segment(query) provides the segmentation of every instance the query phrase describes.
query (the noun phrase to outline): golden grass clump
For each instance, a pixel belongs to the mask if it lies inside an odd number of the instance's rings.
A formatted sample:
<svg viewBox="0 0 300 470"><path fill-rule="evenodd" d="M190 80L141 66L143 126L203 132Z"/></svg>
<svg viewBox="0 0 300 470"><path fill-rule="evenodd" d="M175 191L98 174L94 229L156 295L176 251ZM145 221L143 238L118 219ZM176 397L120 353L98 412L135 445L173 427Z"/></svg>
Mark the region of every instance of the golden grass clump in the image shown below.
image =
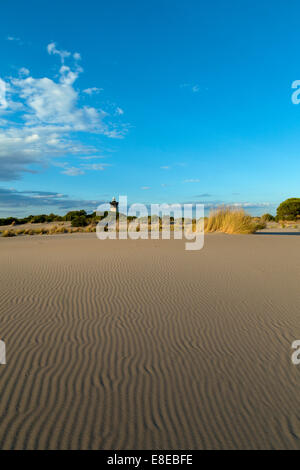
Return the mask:
<svg viewBox="0 0 300 470"><path fill-rule="evenodd" d="M250 234L255 232L258 228L257 224L253 220L251 216L245 213L244 209L237 209L228 207L224 207L213 211L205 222L205 232L222 232L230 234Z"/></svg>
<svg viewBox="0 0 300 470"><path fill-rule="evenodd" d="M12 230L4 230L2 233L2 237L12 237L16 236L15 232Z"/></svg>
<svg viewBox="0 0 300 470"><path fill-rule="evenodd" d="M58 226L55 230L55 233L58 234L63 233L67 233L68 231L66 227L62 226L59 227Z"/></svg>
<svg viewBox="0 0 300 470"><path fill-rule="evenodd" d="M24 234L27 235L34 235L34 230L32 229L28 229L28 228L24 230Z"/></svg>
<svg viewBox="0 0 300 470"><path fill-rule="evenodd" d="M53 226L49 227L47 233L50 235L57 233L58 226L54 225L56 226Z"/></svg>
<svg viewBox="0 0 300 470"><path fill-rule="evenodd" d="M89 225L88 226L84 228L84 232L90 233L92 232L96 232L96 226L95 226L91 224Z"/></svg>
<svg viewBox="0 0 300 470"><path fill-rule="evenodd" d="M42 235L44 232L45 231L41 228L38 228L34 230L34 234L38 235Z"/></svg>

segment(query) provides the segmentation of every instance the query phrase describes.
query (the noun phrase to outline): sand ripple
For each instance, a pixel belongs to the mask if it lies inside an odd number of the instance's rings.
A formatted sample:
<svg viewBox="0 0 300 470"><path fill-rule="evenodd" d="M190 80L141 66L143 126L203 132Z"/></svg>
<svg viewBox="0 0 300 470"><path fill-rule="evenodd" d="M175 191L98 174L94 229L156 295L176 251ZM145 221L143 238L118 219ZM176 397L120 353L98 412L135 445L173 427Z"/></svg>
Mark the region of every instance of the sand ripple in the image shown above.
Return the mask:
<svg viewBox="0 0 300 470"><path fill-rule="evenodd" d="M0 336L7 344L7 366L0 366L0 449L160 449L300 448L300 368L291 364L291 342L300 338L300 237L208 235L204 251L186 253L182 241L99 241L92 235L0 239Z"/></svg>

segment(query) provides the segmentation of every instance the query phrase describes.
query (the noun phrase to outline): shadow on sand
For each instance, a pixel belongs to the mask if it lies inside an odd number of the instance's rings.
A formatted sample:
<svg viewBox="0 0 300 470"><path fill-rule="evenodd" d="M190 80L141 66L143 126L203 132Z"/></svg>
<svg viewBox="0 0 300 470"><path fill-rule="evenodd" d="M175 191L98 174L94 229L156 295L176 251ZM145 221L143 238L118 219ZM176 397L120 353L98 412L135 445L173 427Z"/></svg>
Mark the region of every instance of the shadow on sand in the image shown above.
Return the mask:
<svg viewBox="0 0 300 470"><path fill-rule="evenodd" d="M300 232L285 232L281 231L283 232L257 232L256 235L277 235L294 236L300 236Z"/></svg>

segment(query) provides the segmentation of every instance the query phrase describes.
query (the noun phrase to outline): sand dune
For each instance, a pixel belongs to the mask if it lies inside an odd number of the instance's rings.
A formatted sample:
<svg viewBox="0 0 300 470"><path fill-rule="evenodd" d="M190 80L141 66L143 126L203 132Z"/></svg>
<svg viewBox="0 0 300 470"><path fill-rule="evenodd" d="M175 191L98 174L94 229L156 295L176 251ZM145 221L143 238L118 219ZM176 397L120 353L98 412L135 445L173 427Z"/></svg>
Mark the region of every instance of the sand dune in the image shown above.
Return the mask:
<svg viewBox="0 0 300 470"><path fill-rule="evenodd" d="M243 449L300 448L300 368L291 363L291 342L300 338L300 236L261 235L231 236L216 234L206 236L204 249L198 252L185 252L183 241L98 241L93 234L0 239L0 338L6 340L7 366L0 366L0 449Z"/></svg>

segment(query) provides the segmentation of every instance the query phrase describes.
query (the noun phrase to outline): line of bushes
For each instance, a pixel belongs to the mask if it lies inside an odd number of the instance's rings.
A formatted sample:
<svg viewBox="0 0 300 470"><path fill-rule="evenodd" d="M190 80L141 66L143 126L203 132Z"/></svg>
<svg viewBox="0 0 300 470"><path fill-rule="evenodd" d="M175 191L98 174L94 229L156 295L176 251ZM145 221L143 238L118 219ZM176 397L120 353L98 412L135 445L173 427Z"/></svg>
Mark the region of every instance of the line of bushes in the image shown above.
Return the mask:
<svg viewBox="0 0 300 470"><path fill-rule="evenodd" d="M60 216L52 213L48 215L46 214L34 215L30 215L24 218L9 217L7 218L0 218L0 226L13 225L21 225L29 223L35 224L36 223L44 223L59 222L70 221L72 224L72 226L86 226L95 222L99 221L102 217L97 216L95 212L89 214L83 210L77 211L71 211L64 215L65 216Z"/></svg>
<svg viewBox="0 0 300 470"><path fill-rule="evenodd" d="M84 233L96 232L96 225L89 225L84 227L73 227L57 226L53 226L48 228L22 229L13 229L5 230L1 232L2 237L13 237L21 235L51 235L58 234L71 233L86 232Z"/></svg>

